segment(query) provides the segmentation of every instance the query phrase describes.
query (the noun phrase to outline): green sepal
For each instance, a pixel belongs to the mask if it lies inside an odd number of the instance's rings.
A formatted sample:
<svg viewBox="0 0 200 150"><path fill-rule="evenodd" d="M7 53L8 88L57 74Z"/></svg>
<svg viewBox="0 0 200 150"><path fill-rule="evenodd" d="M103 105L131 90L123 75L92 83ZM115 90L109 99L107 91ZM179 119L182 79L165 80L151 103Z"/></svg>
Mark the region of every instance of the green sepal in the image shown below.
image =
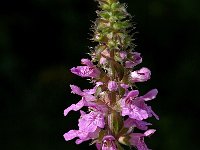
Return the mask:
<svg viewBox="0 0 200 150"><path fill-rule="evenodd" d="M102 91L102 89L99 85L96 90L95 94L96 98Z"/></svg>
<svg viewBox="0 0 200 150"><path fill-rule="evenodd" d="M108 134L107 133L105 130L101 130L99 133L98 141L101 142L102 141L104 136Z"/></svg>
<svg viewBox="0 0 200 150"><path fill-rule="evenodd" d="M101 12L97 11L97 14L104 19L107 20L110 18L110 13L106 11L99 11Z"/></svg>
<svg viewBox="0 0 200 150"><path fill-rule="evenodd" d="M109 4L108 3L104 3L100 5L100 8L103 10L109 11L111 8Z"/></svg>
<svg viewBox="0 0 200 150"><path fill-rule="evenodd" d="M127 136L123 136L119 137L118 142L119 140L119 144L120 143L127 146L131 147L131 145L129 141L130 140L130 136L126 135Z"/></svg>
<svg viewBox="0 0 200 150"><path fill-rule="evenodd" d="M96 59L100 59L101 55L101 52L105 50L106 48L106 46L104 45L99 45L95 47L95 53L98 58Z"/></svg>
<svg viewBox="0 0 200 150"><path fill-rule="evenodd" d="M119 95L122 97L125 93L125 89L121 87L120 87L119 91Z"/></svg>
<svg viewBox="0 0 200 150"><path fill-rule="evenodd" d="M108 95L108 96L111 101L111 106L115 105L116 101L116 92L110 92Z"/></svg>
<svg viewBox="0 0 200 150"><path fill-rule="evenodd" d="M116 3L112 3L111 6L111 10L115 11L115 10L120 8L120 3L118 2L114 2Z"/></svg>
<svg viewBox="0 0 200 150"><path fill-rule="evenodd" d="M122 129L118 132L118 136L122 135L126 135L129 130L129 128L128 128L122 127L124 128L120 128Z"/></svg>
<svg viewBox="0 0 200 150"><path fill-rule="evenodd" d="M115 111L112 111L111 115L110 113L109 116L109 127L111 131L114 135L117 135L119 131L120 131L123 126L123 118L119 115L121 114Z"/></svg>
<svg viewBox="0 0 200 150"><path fill-rule="evenodd" d="M101 71L100 78L101 79L97 81L104 82L105 82L105 83L109 81L109 78L105 72Z"/></svg>
<svg viewBox="0 0 200 150"><path fill-rule="evenodd" d="M117 149L120 150L124 150L124 149L118 142L117 144Z"/></svg>
<svg viewBox="0 0 200 150"><path fill-rule="evenodd" d="M129 21L119 21L121 22L117 22L113 24L113 28L117 30L120 30L125 29L131 27L131 25Z"/></svg>

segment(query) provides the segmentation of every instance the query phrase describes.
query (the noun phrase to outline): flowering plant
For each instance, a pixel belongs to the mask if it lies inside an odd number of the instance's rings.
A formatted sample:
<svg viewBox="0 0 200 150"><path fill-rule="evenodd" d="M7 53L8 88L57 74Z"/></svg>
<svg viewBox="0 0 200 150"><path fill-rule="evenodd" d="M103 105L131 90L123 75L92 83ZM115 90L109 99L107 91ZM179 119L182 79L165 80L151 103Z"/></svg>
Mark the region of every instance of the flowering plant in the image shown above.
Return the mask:
<svg viewBox="0 0 200 150"><path fill-rule="evenodd" d="M77 130L71 130L63 135L66 141L77 138L76 145L88 140L92 140L92 144L96 144L97 150L123 150L123 145L136 148L139 150L149 150L144 141L144 138L154 133L155 129L147 129L152 124L143 120L153 116L157 119L160 119L154 112L151 107L147 105L148 101L154 99L158 93L157 89L152 89L143 96L139 96L139 91L136 86L136 82L144 82L150 79L151 72L148 68L144 67L136 71L134 67L142 62L142 58L140 53L133 51L135 47L132 36L130 31L132 27L130 20L131 15L127 13L125 4L121 4L118 0L98 0L100 10L97 13L98 17L93 26L94 35L92 39L93 41L98 43L90 53L91 59L84 58L81 61L82 66L72 67L71 72L81 77L90 79L94 86L92 89L87 89L81 90L77 85L70 85L73 94L81 95L81 100L77 103L70 106L64 110L65 117L71 110L76 111L80 110L80 117L78 125L79 129ZM88 107L88 111L87 113L81 110L82 107ZM136 128L143 131L141 133L134 132Z"/></svg>

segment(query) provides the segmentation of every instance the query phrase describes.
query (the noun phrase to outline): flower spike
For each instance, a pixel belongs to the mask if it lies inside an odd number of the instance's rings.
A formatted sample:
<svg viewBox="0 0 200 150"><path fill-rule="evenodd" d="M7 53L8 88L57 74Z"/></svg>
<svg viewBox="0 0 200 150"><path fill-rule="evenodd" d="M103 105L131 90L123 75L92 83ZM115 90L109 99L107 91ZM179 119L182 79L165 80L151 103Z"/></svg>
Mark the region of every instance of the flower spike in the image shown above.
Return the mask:
<svg viewBox="0 0 200 150"><path fill-rule="evenodd" d="M152 129L148 129L152 124L145 120L153 116L157 119L159 119L158 115L155 114L150 105L147 105L148 101L155 99L158 93L158 89L153 89L142 96L140 96L139 89L136 88L136 84L142 84L140 82L145 82L151 78L151 71L145 67L138 70L134 67L142 63L142 59L141 54L135 51L135 46L131 30L134 28L131 23L131 16L126 10L126 5L119 2L119 0L96 0L99 4L99 10L96 12L98 17L94 23L93 28L94 35L93 33L92 41L98 43L93 49L90 54L91 58L85 58L81 59L81 65L70 69L72 73L83 78L89 78L93 85L92 89L82 89L75 85L70 85L72 93L81 96L80 100L74 104L73 104L64 110L64 115L67 116L70 111L80 111L80 118L78 121L78 129L68 131L68 132L63 135L65 140L68 141L76 138L76 144L80 144L85 141L92 140L92 144L96 144L96 148L99 150L123 150L123 145L140 150L149 150L144 141L145 137L152 135L156 130ZM87 112L80 110L84 107L88 108ZM134 128L138 129L136 134Z"/></svg>

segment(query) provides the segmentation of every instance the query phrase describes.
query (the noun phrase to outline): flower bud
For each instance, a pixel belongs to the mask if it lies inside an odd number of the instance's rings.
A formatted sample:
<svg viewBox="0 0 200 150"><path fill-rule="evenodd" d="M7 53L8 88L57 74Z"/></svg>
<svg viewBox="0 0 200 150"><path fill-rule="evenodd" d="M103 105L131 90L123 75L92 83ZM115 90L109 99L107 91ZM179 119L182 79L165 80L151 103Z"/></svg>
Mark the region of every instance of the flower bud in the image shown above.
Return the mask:
<svg viewBox="0 0 200 150"><path fill-rule="evenodd" d="M118 89L118 84L114 81L109 81L108 83L108 87L109 91L117 91Z"/></svg>

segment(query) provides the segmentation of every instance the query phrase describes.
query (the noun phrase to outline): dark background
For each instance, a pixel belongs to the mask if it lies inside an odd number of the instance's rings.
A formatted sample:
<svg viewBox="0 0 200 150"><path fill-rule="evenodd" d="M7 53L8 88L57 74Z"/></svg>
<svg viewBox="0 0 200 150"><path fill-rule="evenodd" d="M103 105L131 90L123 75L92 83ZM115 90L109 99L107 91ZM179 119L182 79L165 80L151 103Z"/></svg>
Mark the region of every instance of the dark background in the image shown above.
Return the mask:
<svg viewBox="0 0 200 150"><path fill-rule="evenodd" d="M79 85L83 88L87 88L91 86L88 82L70 73L69 69L80 64L80 59L84 57L89 57L85 54L90 51L88 47L95 45L89 40L91 32L89 29L96 16L95 11L97 8L96 3L92 0L1 0L0 5L0 116L0 149L5 150L34 150L95 149L92 145L89 149L87 142L76 147L74 141L65 142L62 135L70 129L77 129L77 120L80 114L72 112L65 118L63 115L63 110L72 103L76 103L81 98L70 93L69 84L75 84ZM198 112L200 108L199 90L200 40L200 1L194 0L122 0L120 1L128 3L128 10L134 17L138 33L135 37L137 46L136 50L142 53L144 62L140 66L144 66L149 67L152 71L152 79L145 83L138 84L142 94L155 87L159 89L159 94L156 100L149 102L160 117L160 122L153 119L148 120L154 123L152 128L156 128L158 132L150 138L146 140L150 148L157 150L187 150L191 149L195 150L199 150L199 116Z"/></svg>

